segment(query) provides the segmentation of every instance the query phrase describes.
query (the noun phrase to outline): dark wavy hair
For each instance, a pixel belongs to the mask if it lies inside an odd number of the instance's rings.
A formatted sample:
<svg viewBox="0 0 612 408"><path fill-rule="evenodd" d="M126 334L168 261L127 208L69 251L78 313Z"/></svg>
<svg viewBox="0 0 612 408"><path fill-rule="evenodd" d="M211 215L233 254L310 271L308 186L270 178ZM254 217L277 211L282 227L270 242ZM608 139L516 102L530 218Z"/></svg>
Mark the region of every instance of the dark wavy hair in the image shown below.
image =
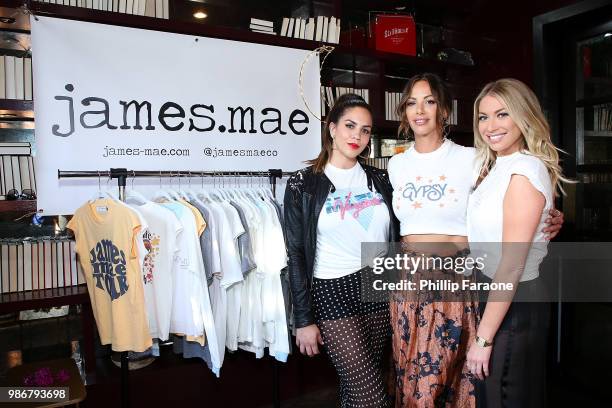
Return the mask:
<svg viewBox="0 0 612 408"><path fill-rule="evenodd" d="M321 136L322 147L320 153L315 159L309 160L306 163L313 166L313 171L316 175L322 173L331 156L333 148L333 141L331 136L330 127L331 123L337 124L347 110L356 107L361 107L367 110L372 116L372 110L369 104L359 95L348 93L340 96L336 101L327 116L324 129Z"/></svg>
<svg viewBox="0 0 612 408"><path fill-rule="evenodd" d="M398 130L398 137L405 137L414 138L406 113L407 106L410 95L415 84L420 81L426 81L429 85L433 96L437 103L437 124L441 130L444 126L444 120L450 116L452 112L452 98L450 90L447 84L437 74L431 73L421 73L410 78L404 88L401 100L395 111L400 119L400 124Z"/></svg>

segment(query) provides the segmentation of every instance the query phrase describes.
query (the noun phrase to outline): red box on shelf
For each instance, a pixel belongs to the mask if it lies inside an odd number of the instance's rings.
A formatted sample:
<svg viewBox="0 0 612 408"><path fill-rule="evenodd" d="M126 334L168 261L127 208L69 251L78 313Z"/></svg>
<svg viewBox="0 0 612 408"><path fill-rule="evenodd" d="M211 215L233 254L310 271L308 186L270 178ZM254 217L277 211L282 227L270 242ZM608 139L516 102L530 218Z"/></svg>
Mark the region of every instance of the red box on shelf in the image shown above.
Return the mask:
<svg viewBox="0 0 612 408"><path fill-rule="evenodd" d="M404 15L390 15L380 14L375 16L371 24L371 30L372 36L370 39L370 46L379 51L404 54L407 55L416 56L416 25L412 16Z"/></svg>

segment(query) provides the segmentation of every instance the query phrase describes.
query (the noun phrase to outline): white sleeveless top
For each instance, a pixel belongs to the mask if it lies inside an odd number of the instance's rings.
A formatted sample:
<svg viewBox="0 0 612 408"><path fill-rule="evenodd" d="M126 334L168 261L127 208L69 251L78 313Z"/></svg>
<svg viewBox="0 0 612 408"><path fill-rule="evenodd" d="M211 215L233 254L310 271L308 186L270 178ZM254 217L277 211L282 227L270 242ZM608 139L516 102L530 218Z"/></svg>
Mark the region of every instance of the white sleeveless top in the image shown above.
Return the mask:
<svg viewBox="0 0 612 408"><path fill-rule="evenodd" d="M485 247L487 255L484 272L488 277L493 278L495 274L501 258L501 245L503 234L503 202L512 174L518 174L527 177L533 186L544 195L546 202L539 224L532 240L535 243L529 251L521 281L527 281L537 278L539 265L547 254L547 241L542 229L546 226L545 222L549 211L554 206L553 195L553 189L550 177L544 163L537 157L521 152L517 152L507 156L498 157L491 171L483 180L469 198L467 218L468 232L468 238L473 255Z"/></svg>

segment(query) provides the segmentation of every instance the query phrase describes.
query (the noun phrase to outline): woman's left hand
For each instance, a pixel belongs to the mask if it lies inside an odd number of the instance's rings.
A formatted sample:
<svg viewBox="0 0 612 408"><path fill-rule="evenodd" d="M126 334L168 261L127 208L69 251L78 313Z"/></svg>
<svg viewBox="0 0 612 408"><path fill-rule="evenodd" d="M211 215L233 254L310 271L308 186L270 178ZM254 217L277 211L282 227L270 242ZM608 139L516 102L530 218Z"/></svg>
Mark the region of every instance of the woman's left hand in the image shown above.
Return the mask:
<svg viewBox="0 0 612 408"><path fill-rule="evenodd" d="M548 225L541 231L547 234L547 239L552 240L558 234L562 227L564 220L564 214L560 211L554 208L549 210L549 215L550 217L546 219L545 223Z"/></svg>
<svg viewBox="0 0 612 408"><path fill-rule="evenodd" d="M485 378L489 376L489 365L490 357L492 350L493 346L486 347L482 347L477 344L473 342L468 352L466 360L466 365L469 371L474 375L480 380L484 380Z"/></svg>

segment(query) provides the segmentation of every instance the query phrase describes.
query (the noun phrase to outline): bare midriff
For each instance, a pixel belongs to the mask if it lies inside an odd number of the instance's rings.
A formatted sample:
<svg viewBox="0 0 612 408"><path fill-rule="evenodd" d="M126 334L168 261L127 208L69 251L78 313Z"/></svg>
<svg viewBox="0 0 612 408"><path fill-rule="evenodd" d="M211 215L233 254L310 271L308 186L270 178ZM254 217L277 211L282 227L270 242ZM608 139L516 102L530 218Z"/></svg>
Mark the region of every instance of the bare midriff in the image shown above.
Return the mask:
<svg viewBox="0 0 612 408"><path fill-rule="evenodd" d="M436 253L440 255L456 253L458 251L468 248L468 241L466 236L435 234L414 234L414 235L401 236L401 241L407 248L411 248L420 252Z"/></svg>

